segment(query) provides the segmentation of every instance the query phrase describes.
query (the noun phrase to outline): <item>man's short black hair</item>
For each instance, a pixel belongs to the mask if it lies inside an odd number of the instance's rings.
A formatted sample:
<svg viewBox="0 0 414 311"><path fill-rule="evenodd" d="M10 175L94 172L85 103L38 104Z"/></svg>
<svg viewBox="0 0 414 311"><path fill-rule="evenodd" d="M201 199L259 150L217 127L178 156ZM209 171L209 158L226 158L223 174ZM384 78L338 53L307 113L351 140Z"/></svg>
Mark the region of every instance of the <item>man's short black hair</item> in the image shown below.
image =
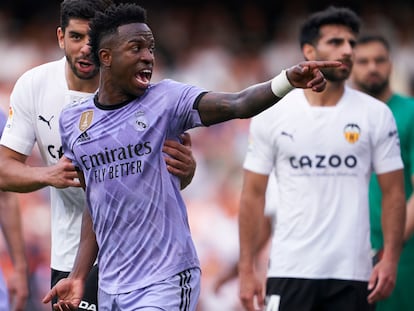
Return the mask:
<svg viewBox="0 0 414 311"><path fill-rule="evenodd" d="M104 12L98 12L92 20L90 26L90 30L89 34L90 38L90 44L94 60L96 64L100 64L98 52L102 39L117 32L119 26L134 23L147 23L147 17L146 10L137 4L131 3L121 3L121 4L109 6Z"/></svg>
<svg viewBox="0 0 414 311"><path fill-rule="evenodd" d="M314 13L308 17L302 25L300 32L300 46L302 47L306 44L315 44L320 36L320 27L327 25L341 25L346 26L350 28L354 34L358 35L360 29L361 23L360 19L356 13L349 8L341 7L330 6L324 10Z"/></svg>
<svg viewBox="0 0 414 311"><path fill-rule="evenodd" d="M357 45L360 44L365 44L374 42L378 42L382 44L386 49L388 51L390 51L390 44L388 40L383 36L378 34L364 34L359 37L357 41Z"/></svg>
<svg viewBox="0 0 414 311"><path fill-rule="evenodd" d="M60 26L64 32L71 19L80 19L89 20L93 18L97 12L103 12L108 6L112 4L112 0L64 0L60 6Z"/></svg>

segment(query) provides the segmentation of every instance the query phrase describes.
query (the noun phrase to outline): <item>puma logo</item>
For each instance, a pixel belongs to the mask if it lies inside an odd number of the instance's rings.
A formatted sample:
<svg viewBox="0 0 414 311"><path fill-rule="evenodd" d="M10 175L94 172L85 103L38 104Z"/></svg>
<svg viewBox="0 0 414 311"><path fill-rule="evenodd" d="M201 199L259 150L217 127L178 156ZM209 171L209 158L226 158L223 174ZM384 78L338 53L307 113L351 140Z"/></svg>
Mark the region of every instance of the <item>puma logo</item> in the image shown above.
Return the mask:
<svg viewBox="0 0 414 311"><path fill-rule="evenodd" d="M289 137L293 142L294 140L294 139L293 135L288 133L284 131L282 131L281 134L282 136L286 136Z"/></svg>
<svg viewBox="0 0 414 311"><path fill-rule="evenodd" d="M39 115L38 118L39 120L45 122L48 126L50 130L51 128L50 122L52 122L50 121L54 118L53 114L49 120L45 119L42 115Z"/></svg>

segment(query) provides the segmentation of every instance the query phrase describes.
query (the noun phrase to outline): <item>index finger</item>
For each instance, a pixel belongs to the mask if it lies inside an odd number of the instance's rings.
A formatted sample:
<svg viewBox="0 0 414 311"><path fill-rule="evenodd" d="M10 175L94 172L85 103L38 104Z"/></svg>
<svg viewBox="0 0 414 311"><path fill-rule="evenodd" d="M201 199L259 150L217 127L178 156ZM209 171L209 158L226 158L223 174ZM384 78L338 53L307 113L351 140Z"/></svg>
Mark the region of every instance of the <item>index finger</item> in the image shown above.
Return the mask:
<svg viewBox="0 0 414 311"><path fill-rule="evenodd" d="M378 299L380 295L378 290L376 289L375 289L368 295L367 299L369 304L375 303Z"/></svg>
<svg viewBox="0 0 414 311"><path fill-rule="evenodd" d="M54 286L44 297L42 300L43 303L49 303L52 299L55 295L56 297L56 290Z"/></svg>
<svg viewBox="0 0 414 311"><path fill-rule="evenodd" d="M368 296L368 301L369 303L373 303L379 300L382 296L381 291L382 289L381 280L377 280L376 285L375 283L374 287L371 292Z"/></svg>
<svg viewBox="0 0 414 311"><path fill-rule="evenodd" d="M309 65L313 68L321 68L334 67L338 67L343 63L339 61L314 61Z"/></svg>

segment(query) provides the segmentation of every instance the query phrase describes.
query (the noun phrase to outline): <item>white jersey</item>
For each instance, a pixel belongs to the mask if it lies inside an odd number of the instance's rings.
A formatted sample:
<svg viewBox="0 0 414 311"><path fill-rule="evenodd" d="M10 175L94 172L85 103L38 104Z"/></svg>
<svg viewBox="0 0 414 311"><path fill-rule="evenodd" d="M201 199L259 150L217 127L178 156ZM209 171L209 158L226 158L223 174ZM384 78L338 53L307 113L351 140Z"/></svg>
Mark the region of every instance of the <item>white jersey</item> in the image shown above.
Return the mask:
<svg viewBox="0 0 414 311"><path fill-rule="evenodd" d="M267 186L266 190L265 201L264 215L267 217L271 217L273 222L277 221L276 220L275 218L276 214L276 209L279 204L278 201L279 200L277 187L278 183L277 181L274 173L271 173L269 177Z"/></svg>
<svg viewBox="0 0 414 311"><path fill-rule="evenodd" d="M278 204L276 210L277 223L274 230L268 277L305 278L316 279L326 278L368 281L372 268L370 250L368 192L368 182L373 170L380 174L403 168L400 155L399 142L395 121L389 108L381 102L361 92L346 87L342 97L335 107L313 107L309 105L302 90L294 90L284 97L278 104L255 117L251 123L249 146L244 165L245 169L261 174L268 174L275 172L278 183Z"/></svg>
<svg viewBox="0 0 414 311"><path fill-rule="evenodd" d="M0 144L25 155L30 155L36 141L42 157L47 166L55 164L63 154L59 131L59 118L62 108L68 103L90 94L72 91L68 90L65 74L65 58L36 67L28 71L20 77L15 86L10 98L9 117L1 139ZM80 238L81 220L85 202L84 191L80 188L57 189L50 186L51 199L51 268L61 271L71 271L77 251Z"/></svg>

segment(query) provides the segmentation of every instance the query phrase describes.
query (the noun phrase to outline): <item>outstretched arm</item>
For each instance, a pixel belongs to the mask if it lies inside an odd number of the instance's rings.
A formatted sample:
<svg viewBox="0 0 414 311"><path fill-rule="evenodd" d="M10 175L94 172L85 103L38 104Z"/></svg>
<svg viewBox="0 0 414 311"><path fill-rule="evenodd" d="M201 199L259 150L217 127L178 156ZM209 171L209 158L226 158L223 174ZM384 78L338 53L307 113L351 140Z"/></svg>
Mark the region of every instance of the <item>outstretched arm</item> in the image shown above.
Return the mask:
<svg viewBox="0 0 414 311"><path fill-rule="evenodd" d="M166 162L168 171L174 175L178 176L180 178L181 186L181 190L187 187L191 182L194 176L196 167L196 162L193 156L191 148L191 136L187 133L183 133L181 136L182 143L172 140L166 140L164 144L163 151L169 155L169 157L165 157Z"/></svg>
<svg viewBox="0 0 414 311"><path fill-rule="evenodd" d="M11 301L12 311L24 311L29 292L28 283L28 277L27 264L24 245L23 233L21 223L21 215L16 194L8 192L0 192L0 226L3 232L10 256L13 263L13 272L9 280L9 294Z"/></svg>
<svg viewBox="0 0 414 311"><path fill-rule="evenodd" d="M276 103L288 92L293 88L309 88L318 92L324 90L326 82L319 68L334 67L338 66L342 63L335 61L306 61L299 64L288 69L269 81L251 86L237 93L222 93L214 92L206 93L200 100L198 104L198 110L202 121L204 125L210 125L238 118L249 118L258 114Z"/></svg>
<svg viewBox="0 0 414 311"><path fill-rule="evenodd" d="M78 187L81 185L75 180L77 174L72 163L68 159L63 156L55 165L42 167L33 167L25 164L27 156L17 152L2 145L0 145L0 189L4 191L22 192L22 193L34 191L42 188L46 186L53 186L59 188L72 187Z"/></svg>

